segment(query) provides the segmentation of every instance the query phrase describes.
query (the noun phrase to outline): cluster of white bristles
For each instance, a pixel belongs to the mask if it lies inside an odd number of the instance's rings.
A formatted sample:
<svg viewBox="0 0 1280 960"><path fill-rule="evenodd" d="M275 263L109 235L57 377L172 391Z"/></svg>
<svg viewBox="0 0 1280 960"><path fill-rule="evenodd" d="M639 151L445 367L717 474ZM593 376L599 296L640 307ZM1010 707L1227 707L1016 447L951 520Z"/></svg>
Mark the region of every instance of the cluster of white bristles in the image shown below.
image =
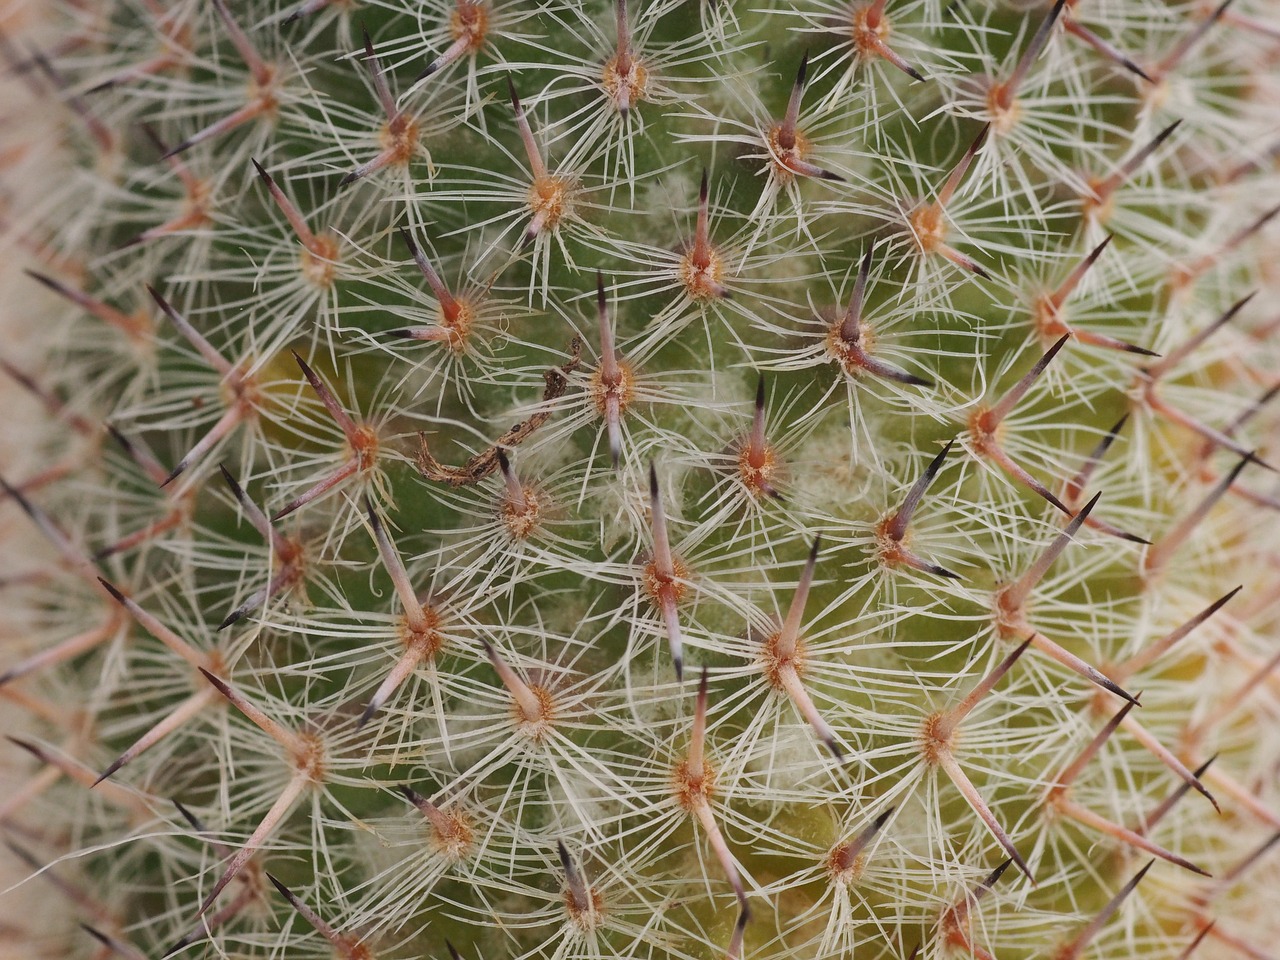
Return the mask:
<svg viewBox="0 0 1280 960"><path fill-rule="evenodd" d="M615 0L244 0L0 0L4 81L0 149L5 406L0 697L6 731L0 811L0 957L481 958L1170 960L1280 957L1280 456L1279 275L1280 13L1260 1L1061 0L1014 9L975 0Z"/></svg>

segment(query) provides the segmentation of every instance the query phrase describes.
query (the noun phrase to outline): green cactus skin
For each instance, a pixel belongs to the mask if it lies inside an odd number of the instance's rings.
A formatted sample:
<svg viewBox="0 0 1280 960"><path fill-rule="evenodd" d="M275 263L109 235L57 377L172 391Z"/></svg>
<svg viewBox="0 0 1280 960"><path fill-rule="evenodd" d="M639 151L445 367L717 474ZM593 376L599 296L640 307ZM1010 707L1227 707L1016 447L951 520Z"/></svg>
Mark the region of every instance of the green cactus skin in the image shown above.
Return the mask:
<svg viewBox="0 0 1280 960"><path fill-rule="evenodd" d="M6 729L0 955L29 958L806 958L1263 958L1275 956L1280 858L1275 430L1277 11L1273 4L1076 0L1008 7L976 2L447 0L9 1L2 150L7 394L3 702Z"/></svg>

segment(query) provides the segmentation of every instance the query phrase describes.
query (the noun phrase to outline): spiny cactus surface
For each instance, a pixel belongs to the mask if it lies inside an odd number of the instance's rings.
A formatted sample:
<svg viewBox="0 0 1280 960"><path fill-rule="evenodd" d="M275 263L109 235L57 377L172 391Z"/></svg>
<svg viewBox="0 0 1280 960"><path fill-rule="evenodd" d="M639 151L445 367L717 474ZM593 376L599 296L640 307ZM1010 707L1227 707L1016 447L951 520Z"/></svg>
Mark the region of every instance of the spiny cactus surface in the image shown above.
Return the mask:
<svg viewBox="0 0 1280 960"><path fill-rule="evenodd" d="M6 401L3 698L9 731L0 820L7 846L1 949L12 957L457 958L1002 958L1272 958L1280 938L1280 689L1276 295L1280 11L1263 1L1058 0L1055 5L926 0L424 0L5 0L3 194Z"/></svg>

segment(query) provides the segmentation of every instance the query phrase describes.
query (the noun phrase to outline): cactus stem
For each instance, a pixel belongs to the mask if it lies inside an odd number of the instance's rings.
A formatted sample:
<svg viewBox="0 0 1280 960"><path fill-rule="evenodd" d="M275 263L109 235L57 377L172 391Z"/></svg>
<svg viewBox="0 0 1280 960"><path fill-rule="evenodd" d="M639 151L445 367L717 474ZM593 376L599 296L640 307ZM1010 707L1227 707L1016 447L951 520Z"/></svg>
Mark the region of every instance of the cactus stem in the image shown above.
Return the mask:
<svg viewBox="0 0 1280 960"><path fill-rule="evenodd" d="M1156 861L1150 860L1110 899L1075 937L1052 955L1053 960L1077 960L1083 953L1124 901L1133 891Z"/></svg>
<svg viewBox="0 0 1280 960"><path fill-rule="evenodd" d="M1064 334L1009 391L995 405L979 407L969 418L969 432L974 452L992 461L1014 479L1024 485L1065 514L1071 515L1071 511L1039 481L1033 477L1006 453L1000 444L1003 422L1071 337Z"/></svg>
<svg viewBox="0 0 1280 960"><path fill-rule="evenodd" d="M365 945L339 933L270 872L266 872L266 877L293 908L302 917L326 940L331 944L336 953L346 960L372 960L373 954Z"/></svg>
<svg viewBox="0 0 1280 960"><path fill-rule="evenodd" d="M954 438L946 444L930 463L922 475L915 481L897 510L883 518L876 527L877 558L886 567L906 566L922 572L958 580L959 575L938 564L923 559L908 548L909 525L926 491L940 470L955 442Z"/></svg>
<svg viewBox="0 0 1280 960"><path fill-rule="evenodd" d="M651 560L644 567L642 577L645 590L661 611L667 634L677 679L683 679L683 646L677 606L687 589L688 571L683 561L672 554L655 466L651 462L649 473L650 512L653 548Z"/></svg>

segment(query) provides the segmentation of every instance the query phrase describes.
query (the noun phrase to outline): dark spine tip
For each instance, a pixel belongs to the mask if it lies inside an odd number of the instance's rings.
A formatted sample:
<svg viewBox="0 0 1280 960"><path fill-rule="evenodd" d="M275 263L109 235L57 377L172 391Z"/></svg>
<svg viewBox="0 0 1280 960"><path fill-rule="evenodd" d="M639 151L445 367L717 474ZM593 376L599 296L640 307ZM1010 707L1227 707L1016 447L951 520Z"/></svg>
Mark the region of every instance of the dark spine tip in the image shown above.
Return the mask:
<svg viewBox="0 0 1280 960"><path fill-rule="evenodd" d="M125 765L125 757L121 756L111 763L93 782L90 786L90 790L109 778L122 767Z"/></svg>
<svg viewBox="0 0 1280 960"><path fill-rule="evenodd" d="M359 170L356 170L344 175L339 182L338 186L341 188L347 186L361 178L362 174Z"/></svg>
<svg viewBox="0 0 1280 960"><path fill-rule="evenodd" d="M293 901L294 897L290 889L272 874L268 871L264 871L264 874L276 889L286 900Z"/></svg>
<svg viewBox="0 0 1280 960"><path fill-rule="evenodd" d="M159 159L163 161L170 159L186 151L193 145L193 141L189 140L182 142L165 152Z"/></svg>
<svg viewBox="0 0 1280 960"><path fill-rule="evenodd" d="M521 102L516 90L513 79L509 73L506 78L510 101L516 113L519 114L523 112Z"/></svg>
<svg viewBox="0 0 1280 960"><path fill-rule="evenodd" d="M808 58L809 56L807 48L803 54L799 65L795 81L795 86L802 89L805 86L807 78Z"/></svg>
<svg viewBox="0 0 1280 960"><path fill-rule="evenodd" d="M204 826L198 818L180 801L175 798L171 801L180 814L194 830L201 833L205 832Z"/></svg>
<svg viewBox="0 0 1280 960"><path fill-rule="evenodd" d="M187 468L188 464L184 461L177 464L159 485L162 489L166 487L181 475Z"/></svg>
<svg viewBox="0 0 1280 960"><path fill-rule="evenodd" d="M269 187L273 185L273 179L267 171L257 159L251 157L251 162L255 169L260 179Z"/></svg>
<svg viewBox="0 0 1280 960"><path fill-rule="evenodd" d="M97 577L98 581L102 586L116 601L122 605L126 605L127 601L123 593L109 581L101 577ZM1224 602L1231 597L1229 596L1220 602Z"/></svg>
<svg viewBox="0 0 1280 960"><path fill-rule="evenodd" d="M242 488L224 464L220 463L218 466L219 471L227 485L233 494L237 501L243 501L244 497L244 492Z"/></svg>
<svg viewBox="0 0 1280 960"><path fill-rule="evenodd" d="M707 168L703 167L699 190L699 204L702 205L707 202L709 194L709 174Z"/></svg>

